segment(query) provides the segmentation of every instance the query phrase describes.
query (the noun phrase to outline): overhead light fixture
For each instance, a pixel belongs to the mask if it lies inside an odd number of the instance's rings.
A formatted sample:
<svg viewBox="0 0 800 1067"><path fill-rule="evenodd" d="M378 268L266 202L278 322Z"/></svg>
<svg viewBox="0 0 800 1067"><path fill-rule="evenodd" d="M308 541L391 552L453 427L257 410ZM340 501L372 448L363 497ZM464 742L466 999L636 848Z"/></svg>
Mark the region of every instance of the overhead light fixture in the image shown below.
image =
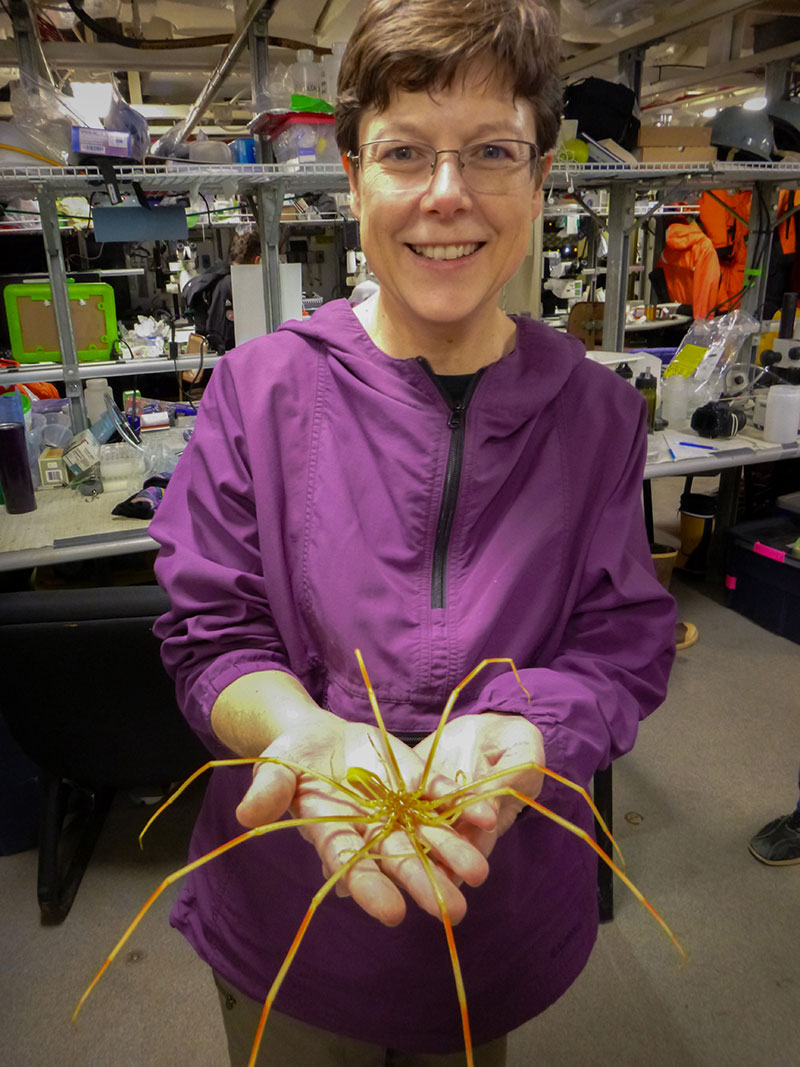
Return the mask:
<svg viewBox="0 0 800 1067"><path fill-rule="evenodd" d="M750 98L746 101L742 105L745 110L752 111L759 111L764 109L767 105L767 98L764 96L756 96Z"/></svg>
<svg viewBox="0 0 800 1067"><path fill-rule="evenodd" d="M715 107L706 108L701 114L703 118L709 119L714 118L717 114L719 110Z"/></svg>

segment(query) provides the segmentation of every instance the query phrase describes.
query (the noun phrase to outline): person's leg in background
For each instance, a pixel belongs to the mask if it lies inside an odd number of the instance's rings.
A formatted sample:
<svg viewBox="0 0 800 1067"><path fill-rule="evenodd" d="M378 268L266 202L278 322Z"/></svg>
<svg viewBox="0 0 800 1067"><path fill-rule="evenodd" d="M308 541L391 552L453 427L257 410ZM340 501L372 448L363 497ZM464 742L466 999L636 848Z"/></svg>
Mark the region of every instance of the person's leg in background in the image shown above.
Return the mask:
<svg viewBox="0 0 800 1067"><path fill-rule="evenodd" d="M761 862L769 865L778 866L800 864L800 775L798 781L798 799L796 807L792 813L774 819L760 830L751 840L748 847L752 855Z"/></svg>

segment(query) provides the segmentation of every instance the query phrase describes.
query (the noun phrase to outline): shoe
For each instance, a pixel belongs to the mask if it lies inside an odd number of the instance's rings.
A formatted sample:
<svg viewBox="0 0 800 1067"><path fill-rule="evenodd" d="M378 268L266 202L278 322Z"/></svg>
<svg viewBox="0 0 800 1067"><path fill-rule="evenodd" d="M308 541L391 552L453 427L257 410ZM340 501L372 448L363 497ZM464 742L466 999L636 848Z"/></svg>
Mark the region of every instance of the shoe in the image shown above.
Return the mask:
<svg viewBox="0 0 800 1067"><path fill-rule="evenodd" d="M759 861L768 865L787 865L800 864L800 812L796 811L788 815L782 816L772 821L762 828L750 841L748 847L752 855Z"/></svg>
<svg viewBox="0 0 800 1067"><path fill-rule="evenodd" d="M689 622L680 622L675 624L675 643L676 651L680 651L690 647L698 640L698 631L695 625Z"/></svg>

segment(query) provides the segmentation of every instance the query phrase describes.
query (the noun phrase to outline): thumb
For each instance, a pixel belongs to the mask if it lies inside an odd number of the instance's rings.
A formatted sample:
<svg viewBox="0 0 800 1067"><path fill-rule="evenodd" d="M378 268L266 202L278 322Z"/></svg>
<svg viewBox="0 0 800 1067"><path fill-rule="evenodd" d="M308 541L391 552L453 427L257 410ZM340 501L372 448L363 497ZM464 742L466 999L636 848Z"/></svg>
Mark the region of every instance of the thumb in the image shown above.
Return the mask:
<svg viewBox="0 0 800 1067"><path fill-rule="evenodd" d="M250 828L266 824L277 820L287 811L293 799L296 789L297 779L295 773L286 767L271 763L264 763L256 767L251 785L236 810L236 817L243 826Z"/></svg>

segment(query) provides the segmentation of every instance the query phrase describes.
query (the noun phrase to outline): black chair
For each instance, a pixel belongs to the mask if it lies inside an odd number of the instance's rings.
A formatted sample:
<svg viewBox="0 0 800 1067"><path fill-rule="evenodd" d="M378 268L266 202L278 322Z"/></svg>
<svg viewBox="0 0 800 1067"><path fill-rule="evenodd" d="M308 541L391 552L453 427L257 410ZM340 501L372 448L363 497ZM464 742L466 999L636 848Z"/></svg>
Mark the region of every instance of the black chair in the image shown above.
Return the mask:
<svg viewBox="0 0 800 1067"><path fill-rule="evenodd" d="M189 728L176 706L173 684L162 667L152 625L169 604L166 596L157 585L34 592L13 592L0 595L0 637L4 651L4 693L1 709L12 735L22 752L38 766L41 792L38 875L38 896L42 924L62 923L70 909L116 791L147 786L166 788L187 776L209 758L204 747Z"/></svg>
<svg viewBox="0 0 800 1067"><path fill-rule="evenodd" d="M613 787L612 764L605 768L597 770L593 779L593 799L609 830L613 833ZM612 922L614 915L614 872L600 859L598 865L598 890L599 918L601 923ZM612 847L610 841L595 819L596 840L599 846L610 856Z"/></svg>

